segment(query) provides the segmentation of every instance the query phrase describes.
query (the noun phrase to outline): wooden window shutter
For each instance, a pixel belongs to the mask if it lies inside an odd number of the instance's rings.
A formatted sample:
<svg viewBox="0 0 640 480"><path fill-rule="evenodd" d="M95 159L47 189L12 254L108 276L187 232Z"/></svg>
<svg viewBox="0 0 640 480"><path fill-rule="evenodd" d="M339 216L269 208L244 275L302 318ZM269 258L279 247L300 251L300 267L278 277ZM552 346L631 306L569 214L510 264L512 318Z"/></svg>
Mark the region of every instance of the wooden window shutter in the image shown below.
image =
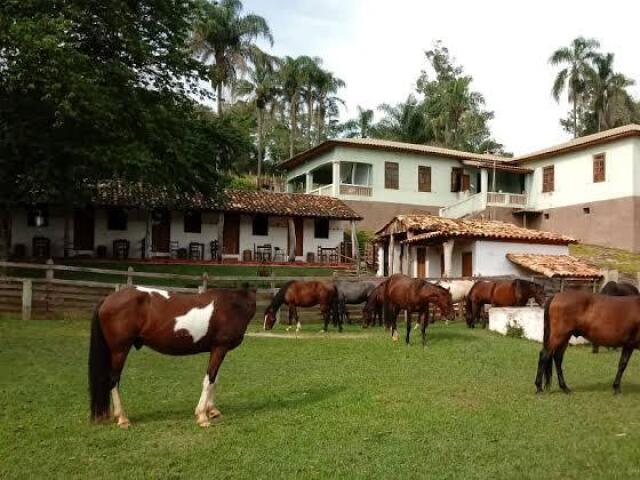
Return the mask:
<svg viewBox="0 0 640 480"><path fill-rule="evenodd" d="M431 167L425 166L418 166L418 192L431 192Z"/></svg>
<svg viewBox="0 0 640 480"><path fill-rule="evenodd" d="M461 176L462 182L462 186L461 191L465 192L470 190L470 176L468 175L463 175Z"/></svg>
<svg viewBox="0 0 640 480"><path fill-rule="evenodd" d="M554 191L554 166L548 166L543 168L543 190L542 188L543 193L552 192Z"/></svg>
<svg viewBox="0 0 640 480"><path fill-rule="evenodd" d="M390 189L399 189L399 164L395 162L385 162L385 188Z"/></svg>
<svg viewBox="0 0 640 480"><path fill-rule="evenodd" d="M456 167L452 167L451 176L451 192L459 192L460 190L461 184L462 168Z"/></svg>
<svg viewBox="0 0 640 480"><path fill-rule="evenodd" d="M593 182L596 183L600 182L604 182L606 177L606 159L605 154L598 154L593 157Z"/></svg>

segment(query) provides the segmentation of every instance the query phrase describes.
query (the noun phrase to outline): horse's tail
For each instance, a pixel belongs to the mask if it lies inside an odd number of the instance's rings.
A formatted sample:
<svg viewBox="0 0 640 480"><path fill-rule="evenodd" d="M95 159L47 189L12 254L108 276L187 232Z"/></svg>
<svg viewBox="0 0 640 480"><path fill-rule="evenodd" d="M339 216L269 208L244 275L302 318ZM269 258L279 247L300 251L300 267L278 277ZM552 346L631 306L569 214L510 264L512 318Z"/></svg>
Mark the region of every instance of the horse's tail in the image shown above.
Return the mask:
<svg viewBox="0 0 640 480"><path fill-rule="evenodd" d="M552 296L545 304L544 308L543 335L543 350L548 352L548 348L550 335L550 306L552 301L554 297ZM548 388L551 385L553 373L553 361L550 357L545 367L544 375L545 377L545 384Z"/></svg>
<svg viewBox="0 0 640 480"><path fill-rule="evenodd" d="M88 367L89 367L89 383L91 420L98 420L109 415L110 401L110 395L111 379L110 375L111 367L111 353L104 336L100 322L99 311L102 301L95 309L91 323L91 330Z"/></svg>

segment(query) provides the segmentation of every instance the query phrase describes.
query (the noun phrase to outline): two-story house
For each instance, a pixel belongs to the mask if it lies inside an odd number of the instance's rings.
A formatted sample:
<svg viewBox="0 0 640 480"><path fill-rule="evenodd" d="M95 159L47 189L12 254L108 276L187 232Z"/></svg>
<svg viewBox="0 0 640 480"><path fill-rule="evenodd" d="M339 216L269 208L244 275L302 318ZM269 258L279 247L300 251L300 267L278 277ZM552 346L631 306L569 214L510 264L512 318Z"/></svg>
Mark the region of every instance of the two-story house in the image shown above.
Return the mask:
<svg viewBox="0 0 640 480"><path fill-rule="evenodd" d="M376 230L396 215L428 213L450 218L471 218L478 217L501 220L533 228L566 234L585 242L640 251L640 125L630 125L579 138L544 150L513 158L476 154L434 147L371 139L349 139L329 140L284 162L283 166L288 172L288 190L333 196L342 199L364 218L362 228Z"/></svg>

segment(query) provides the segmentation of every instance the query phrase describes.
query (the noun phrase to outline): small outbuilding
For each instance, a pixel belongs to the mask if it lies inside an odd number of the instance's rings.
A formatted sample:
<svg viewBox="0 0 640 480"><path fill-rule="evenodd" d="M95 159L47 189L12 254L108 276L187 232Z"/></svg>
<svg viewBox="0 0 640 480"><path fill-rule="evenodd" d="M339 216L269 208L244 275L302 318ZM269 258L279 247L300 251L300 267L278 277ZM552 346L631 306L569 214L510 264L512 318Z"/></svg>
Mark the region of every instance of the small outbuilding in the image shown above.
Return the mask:
<svg viewBox="0 0 640 480"><path fill-rule="evenodd" d="M376 232L376 238L378 261L378 275L388 275L394 273L403 273L411 276L432 278L445 277L468 277L522 275L522 266L510 260L509 255L518 254L538 254L560 256L568 256L568 245L577 241L573 238L554 233L528 229L511 224L498 221L477 219L452 219L429 215L401 215L395 217Z"/></svg>

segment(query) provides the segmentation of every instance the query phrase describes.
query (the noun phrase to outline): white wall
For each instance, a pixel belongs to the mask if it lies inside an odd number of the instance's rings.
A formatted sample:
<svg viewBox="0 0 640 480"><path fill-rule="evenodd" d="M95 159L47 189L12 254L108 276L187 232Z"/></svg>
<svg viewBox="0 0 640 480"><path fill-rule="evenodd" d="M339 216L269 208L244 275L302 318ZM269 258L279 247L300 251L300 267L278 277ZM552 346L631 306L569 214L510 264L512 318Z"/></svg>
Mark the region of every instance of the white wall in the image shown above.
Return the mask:
<svg viewBox="0 0 640 480"><path fill-rule="evenodd" d="M504 242L488 241L475 241L473 247L473 276L513 275L521 275L521 270L506 258L506 253L524 253L539 254L568 255L568 246L564 245L551 245L527 243Z"/></svg>
<svg viewBox="0 0 640 480"><path fill-rule="evenodd" d="M640 140L631 138L589 148L542 160L528 162L522 165L535 170L528 180L527 188L530 207L540 209L560 207L583 203L627 197L640 193L640 170L638 166L640 161ZM606 154L606 178L604 182L593 183L593 156L601 153ZM542 193L542 185L543 167L554 164L555 188L554 192Z"/></svg>
<svg viewBox="0 0 640 480"><path fill-rule="evenodd" d="M523 330L524 338L536 341L542 344L544 329L544 318L543 309L539 307L494 307L489 309L489 330L505 335L509 326L520 326ZM580 344L587 343L583 337L571 337L570 344Z"/></svg>
<svg viewBox="0 0 640 480"><path fill-rule="evenodd" d="M128 210L127 231L112 230L108 230L107 217L107 213L106 209L96 209L95 214L95 230L94 247L105 246L109 257L113 255L113 240L124 239L130 241L130 250L129 254L130 258L140 258L142 253L141 245L141 241L146 235L146 211L135 209Z"/></svg>
<svg viewBox="0 0 640 480"><path fill-rule="evenodd" d="M49 218L49 222L47 227L29 227L27 223L27 209L18 208L13 211L12 220L12 253L15 245L20 244L24 245L28 256L32 255L32 243L33 237L42 236L50 239L51 243L51 256L62 256L64 252L64 215L62 209L48 208Z"/></svg>

